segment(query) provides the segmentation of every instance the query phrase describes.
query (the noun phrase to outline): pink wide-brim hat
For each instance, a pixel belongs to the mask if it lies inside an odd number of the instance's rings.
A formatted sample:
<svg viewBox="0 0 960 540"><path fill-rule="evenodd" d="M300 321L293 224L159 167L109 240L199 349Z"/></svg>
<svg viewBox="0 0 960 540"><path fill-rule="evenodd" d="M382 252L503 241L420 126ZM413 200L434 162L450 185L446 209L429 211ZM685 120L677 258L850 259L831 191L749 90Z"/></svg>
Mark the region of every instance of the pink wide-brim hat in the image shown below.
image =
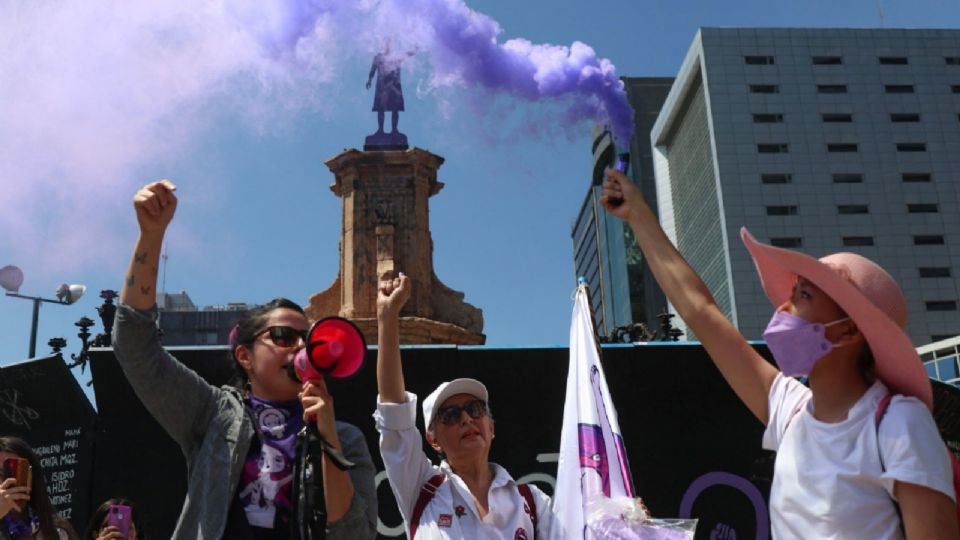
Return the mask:
<svg viewBox="0 0 960 540"><path fill-rule="evenodd" d="M901 290L892 277L878 265L862 256L852 253L837 253L817 259L798 252L768 245L757 241L745 228L741 228L741 237L756 266L764 291L776 308L790 299L798 276L802 276L830 297L851 318L865 338L874 357L877 376L892 392L916 397L933 410L932 386L918 354L906 333L907 315L906 303Z"/></svg>

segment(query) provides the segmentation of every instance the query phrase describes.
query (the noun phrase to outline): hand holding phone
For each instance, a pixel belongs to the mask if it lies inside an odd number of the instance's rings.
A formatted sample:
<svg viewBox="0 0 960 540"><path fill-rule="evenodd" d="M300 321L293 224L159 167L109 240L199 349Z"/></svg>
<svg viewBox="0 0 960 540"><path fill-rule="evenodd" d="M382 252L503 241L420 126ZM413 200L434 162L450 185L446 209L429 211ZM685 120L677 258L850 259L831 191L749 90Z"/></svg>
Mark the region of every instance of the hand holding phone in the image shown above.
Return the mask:
<svg viewBox="0 0 960 540"><path fill-rule="evenodd" d="M108 510L107 521L107 525L117 528L120 532L125 540L129 537L130 528L132 521L132 510L130 506L118 504L111 504Z"/></svg>
<svg viewBox="0 0 960 540"><path fill-rule="evenodd" d="M2 480L11 478L15 480L17 487L26 488L28 493L32 483L32 473L30 464L28 460L20 457L10 457L5 459L2 464ZM18 510L21 511L25 508L27 501L20 501L17 505Z"/></svg>

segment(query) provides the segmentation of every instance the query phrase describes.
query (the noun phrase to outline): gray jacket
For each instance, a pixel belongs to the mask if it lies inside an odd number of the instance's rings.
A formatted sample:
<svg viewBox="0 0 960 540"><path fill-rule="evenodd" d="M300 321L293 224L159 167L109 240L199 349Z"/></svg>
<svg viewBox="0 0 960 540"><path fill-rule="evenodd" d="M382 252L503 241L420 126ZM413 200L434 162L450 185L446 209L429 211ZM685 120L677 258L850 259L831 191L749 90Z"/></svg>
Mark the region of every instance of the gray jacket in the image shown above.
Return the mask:
<svg viewBox="0 0 960 540"><path fill-rule="evenodd" d="M116 356L128 380L138 396L157 421L180 446L186 458L188 474L187 494L173 535L174 539L221 540L230 506L236 496L242 469L255 431L240 392L229 385L218 388L211 385L164 350L158 340L156 325L157 310L141 311L120 303L117 310L113 344ZM358 466L349 472L355 491L350 509L344 517L327 525L327 538L331 540L372 538L376 537L377 503L374 480L375 470L361 430L350 424L337 421L337 429L344 455Z"/></svg>

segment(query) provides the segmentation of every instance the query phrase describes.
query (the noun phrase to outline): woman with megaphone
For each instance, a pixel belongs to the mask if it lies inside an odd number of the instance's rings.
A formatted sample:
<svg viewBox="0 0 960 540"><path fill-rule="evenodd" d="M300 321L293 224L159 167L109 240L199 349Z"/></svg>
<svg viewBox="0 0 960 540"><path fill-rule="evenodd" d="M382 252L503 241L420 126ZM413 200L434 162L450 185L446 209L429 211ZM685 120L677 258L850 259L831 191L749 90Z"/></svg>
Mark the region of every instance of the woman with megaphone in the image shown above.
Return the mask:
<svg viewBox="0 0 960 540"><path fill-rule="evenodd" d="M406 390L401 363L399 343L399 312L411 294L410 279L401 273L399 278L380 282L377 304L378 326L378 355L377 376L379 396L374 417L380 436L380 449L387 475L410 539L547 539L562 538L561 526L550 509L550 498L534 486L517 484L504 468L488 461L495 430L486 387L479 381L469 378L460 378L440 384L423 402L425 433L428 444L444 458L439 466L433 465L424 452L420 433L416 427L417 396Z"/></svg>
<svg viewBox="0 0 960 540"><path fill-rule="evenodd" d="M239 385L214 387L163 350L157 335L156 280L163 237L177 207L174 185L166 179L143 186L133 199L140 232L121 294L114 332L114 351L128 380L148 410L181 447L187 460L188 480L187 494L172 538L252 539L329 538L358 539L375 537L377 509L373 465L362 434L355 426L335 421L333 402L321 375L300 383L291 367L298 352L304 348L310 324L301 307L283 298L252 310L231 332L231 355L237 367ZM311 476L295 474L295 465L307 459L319 465L323 496L314 508L302 501L311 488L296 479ZM297 442L305 424L324 442L324 451ZM304 527L308 523L316 523L320 515L321 528Z"/></svg>

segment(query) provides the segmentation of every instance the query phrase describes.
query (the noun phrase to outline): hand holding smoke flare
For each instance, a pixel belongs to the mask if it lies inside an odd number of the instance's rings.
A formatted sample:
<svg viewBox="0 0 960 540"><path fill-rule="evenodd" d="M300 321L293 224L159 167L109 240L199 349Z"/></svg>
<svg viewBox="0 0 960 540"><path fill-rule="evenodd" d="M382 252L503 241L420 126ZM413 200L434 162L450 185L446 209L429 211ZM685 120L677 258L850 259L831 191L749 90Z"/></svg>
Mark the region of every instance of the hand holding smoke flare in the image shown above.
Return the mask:
<svg viewBox="0 0 960 540"><path fill-rule="evenodd" d="M629 165L629 161L630 155L627 153L623 153L618 155L615 163L614 168L625 175L628 175ZM617 207L624 203L622 198L612 198L608 201L612 207Z"/></svg>

